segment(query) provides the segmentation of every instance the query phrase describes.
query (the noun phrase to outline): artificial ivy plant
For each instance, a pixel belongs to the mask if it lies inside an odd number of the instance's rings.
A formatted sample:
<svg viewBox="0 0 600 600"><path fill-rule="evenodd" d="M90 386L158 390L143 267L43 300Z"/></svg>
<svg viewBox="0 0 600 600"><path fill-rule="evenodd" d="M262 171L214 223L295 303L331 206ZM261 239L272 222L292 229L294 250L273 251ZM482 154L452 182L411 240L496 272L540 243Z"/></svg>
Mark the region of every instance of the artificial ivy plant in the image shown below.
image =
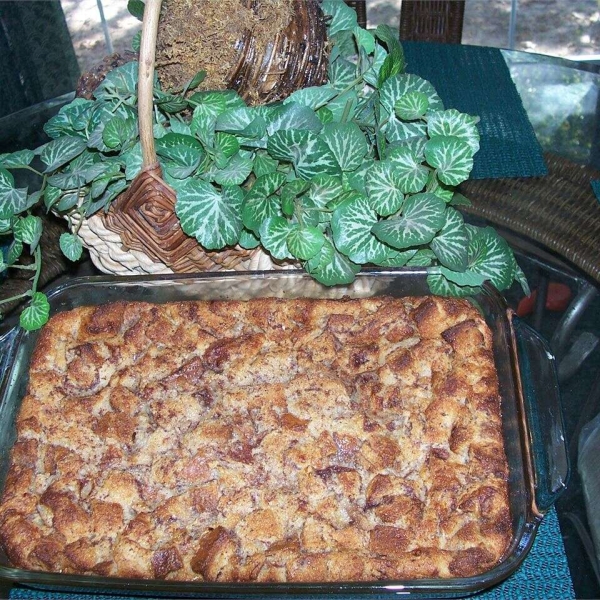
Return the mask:
<svg viewBox="0 0 600 600"><path fill-rule="evenodd" d="M183 90L162 91L157 80L154 93L156 146L164 178L177 192L176 212L184 231L210 251L238 244L248 249L260 245L276 260L297 262L318 281L326 285L350 284L362 265L426 267L432 294L460 296L474 294L486 279L502 291L516 279L527 285L507 243L492 228L478 228L465 223L458 207L467 201L455 188L468 178L480 143L476 117L445 108L431 83L406 72L402 48L390 27L381 26L373 33L357 26L356 13L340 0L323 0L322 9L329 18L328 33L332 43L327 84L298 90L281 103L248 107L234 90L193 92L202 80L200 73ZM67 218L72 232L60 236L60 248L69 259L78 260L83 252L77 225L98 211L105 210L140 171L142 160L136 108L137 61L112 70L94 92L94 100L74 99L44 126L51 141L36 150L24 150L0 156L0 238L11 242L0 269L23 268L32 270L32 288L22 295L31 299L21 315L20 324L27 329L39 328L48 319L48 302L37 286L42 257L39 243L43 220L32 212L38 206ZM34 192L16 187L10 170L29 169L40 175L41 188ZM25 251L34 255L32 265L19 262Z"/></svg>

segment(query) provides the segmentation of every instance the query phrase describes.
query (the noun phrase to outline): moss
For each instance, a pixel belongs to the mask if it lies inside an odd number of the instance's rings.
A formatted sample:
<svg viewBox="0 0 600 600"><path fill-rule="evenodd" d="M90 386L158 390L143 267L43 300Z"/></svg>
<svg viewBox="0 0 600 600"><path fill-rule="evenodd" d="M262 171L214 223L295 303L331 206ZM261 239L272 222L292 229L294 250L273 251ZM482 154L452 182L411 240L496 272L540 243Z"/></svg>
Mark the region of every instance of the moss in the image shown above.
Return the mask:
<svg viewBox="0 0 600 600"><path fill-rule="evenodd" d="M293 19L292 0L166 0L163 4L159 26L156 62L158 77L164 89L181 89L199 70L205 70L208 74L202 85L203 89L223 89L227 87L229 77L239 58L238 42L248 33L255 37L257 61L263 56L268 45Z"/></svg>

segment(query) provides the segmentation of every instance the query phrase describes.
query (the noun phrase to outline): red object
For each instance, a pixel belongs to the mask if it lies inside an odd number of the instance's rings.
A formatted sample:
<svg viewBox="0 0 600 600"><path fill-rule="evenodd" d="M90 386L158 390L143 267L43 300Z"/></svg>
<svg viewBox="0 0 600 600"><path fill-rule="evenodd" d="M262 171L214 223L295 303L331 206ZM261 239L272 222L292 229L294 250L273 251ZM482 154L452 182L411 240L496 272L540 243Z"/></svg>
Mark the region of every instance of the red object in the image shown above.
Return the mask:
<svg viewBox="0 0 600 600"><path fill-rule="evenodd" d="M564 284L553 282L549 283L545 307L548 311L563 312L568 306L572 297L572 292L568 286ZM517 310L517 315L523 317L533 312L537 295L537 290L535 290L528 296L523 298L519 303Z"/></svg>

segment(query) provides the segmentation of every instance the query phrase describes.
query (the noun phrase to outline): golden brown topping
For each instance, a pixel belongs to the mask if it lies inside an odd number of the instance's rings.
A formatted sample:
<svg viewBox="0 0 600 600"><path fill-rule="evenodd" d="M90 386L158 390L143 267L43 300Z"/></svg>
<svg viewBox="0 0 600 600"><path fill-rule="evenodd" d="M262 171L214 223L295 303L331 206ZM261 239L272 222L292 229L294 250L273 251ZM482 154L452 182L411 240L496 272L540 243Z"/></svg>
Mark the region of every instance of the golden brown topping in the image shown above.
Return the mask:
<svg viewBox="0 0 600 600"><path fill-rule="evenodd" d="M55 316L41 333L31 367L29 387L16 422L17 435L0 507L0 540L13 563L32 569L122 577L220 581L278 581L361 580L469 576L498 564L513 531L507 500L507 468L501 431L500 399L490 332L476 310L464 300L377 297L360 300L278 300L188 302L160 305L121 302L110 306L82 308Z"/></svg>

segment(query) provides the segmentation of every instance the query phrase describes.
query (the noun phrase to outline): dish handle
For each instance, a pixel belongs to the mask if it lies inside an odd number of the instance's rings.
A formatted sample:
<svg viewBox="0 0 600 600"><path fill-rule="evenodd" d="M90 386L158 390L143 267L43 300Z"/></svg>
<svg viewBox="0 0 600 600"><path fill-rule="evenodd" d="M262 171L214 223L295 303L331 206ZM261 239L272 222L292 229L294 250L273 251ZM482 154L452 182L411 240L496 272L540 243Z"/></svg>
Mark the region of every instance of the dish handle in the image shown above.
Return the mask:
<svg viewBox="0 0 600 600"><path fill-rule="evenodd" d="M0 390L3 390L5 383L15 346L14 342L18 333L18 327L13 327L5 331L0 330ZM0 399L4 396L0 395Z"/></svg>
<svg viewBox="0 0 600 600"><path fill-rule="evenodd" d="M515 316L513 322L517 343L517 350L525 410L528 428L535 483L535 501L537 509L542 514L547 512L566 488L570 469L564 426L555 358L547 342L532 328Z"/></svg>

